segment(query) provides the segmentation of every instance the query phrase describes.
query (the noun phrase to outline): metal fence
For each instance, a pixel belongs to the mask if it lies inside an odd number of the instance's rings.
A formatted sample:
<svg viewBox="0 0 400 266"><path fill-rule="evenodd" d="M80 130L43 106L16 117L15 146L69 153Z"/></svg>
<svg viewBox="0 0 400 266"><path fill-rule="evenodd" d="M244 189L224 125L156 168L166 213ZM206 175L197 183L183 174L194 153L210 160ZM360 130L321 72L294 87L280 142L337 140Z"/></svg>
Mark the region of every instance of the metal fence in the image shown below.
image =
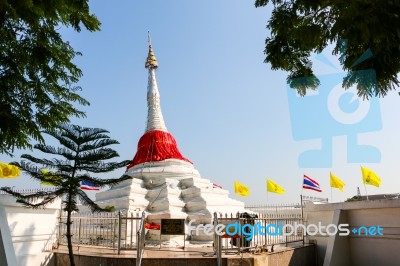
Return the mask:
<svg viewBox="0 0 400 266"><path fill-rule="evenodd" d="M311 196L301 195L301 201L304 202L306 201L313 202L328 203L330 199L326 198Z"/></svg>
<svg viewBox="0 0 400 266"><path fill-rule="evenodd" d="M294 232L288 232L288 227L284 225L290 225L295 226L303 223L302 212L302 204L275 204L273 205L260 205L246 206L249 215L238 214L214 214L214 224L222 224L227 225L236 223L234 231L230 235L226 233L222 236L215 235L214 240L214 246L217 257L223 251L227 252L232 251L239 253L247 249L258 248L281 244L287 245L293 242L304 242L304 231L301 226ZM286 232L279 231L286 230Z"/></svg>
<svg viewBox="0 0 400 266"><path fill-rule="evenodd" d="M242 234L239 236L233 237L226 235L220 238L215 238L214 247L220 247L219 252L222 250L240 252L247 249L259 247L264 247L279 244L287 244L293 242L304 241L303 232L301 228L294 234L285 235L280 232L274 233L275 228L284 228L285 225L289 224L293 225L302 223L302 211L301 204L280 204L276 205L267 205L247 206L248 213L257 213L257 218L249 218L243 217L239 214L215 214L213 223L226 225L237 223L242 228L246 225L248 230L247 234L252 234L250 239L246 239L249 235ZM145 213L137 212L117 212L115 213L74 213L71 218L72 222L71 226L72 242L73 246L97 246L119 250L137 250L139 259L143 253L145 241ZM66 213L62 213L59 219L58 230L47 244L45 249L49 249L59 244L67 245L66 232ZM258 229L267 227L268 233L263 232ZM56 235L57 242L53 241Z"/></svg>
<svg viewBox="0 0 400 266"><path fill-rule="evenodd" d="M143 212L142 215L140 223L140 226L137 232L136 239L137 243L137 247L136 266L140 266L141 264L144 252L145 244L145 212Z"/></svg>
<svg viewBox="0 0 400 266"><path fill-rule="evenodd" d="M91 214L93 213L83 214L79 213L73 214L71 218L72 222L71 226L72 244L77 246L84 245L98 246L120 250L127 249L136 249L136 233L138 229L141 218L138 212L123 213L119 212L117 213L103 213ZM58 244L67 244L66 231L67 231L66 224L67 218L65 213L59 217L58 240Z"/></svg>
<svg viewBox="0 0 400 266"><path fill-rule="evenodd" d="M31 194L39 192L50 192L55 191L55 188L53 187L36 188L32 189L16 189L14 185L11 189L12 191L17 192L21 194ZM0 196L1 194L10 195L7 192L1 191L0 190Z"/></svg>
<svg viewBox="0 0 400 266"><path fill-rule="evenodd" d="M297 224L302 224L302 220L301 216L293 217L287 217L273 218L263 215L257 218L242 218L237 215L220 215L218 218L218 224L222 224L226 225L231 224L236 224L230 235L226 233L218 240L216 238L214 245L216 246L220 246L222 251L234 251L239 253L245 250L260 247L264 247L281 244L287 245L290 243L304 241L304 232L302 227L298 228L295 233L289 233L285 225L292 225L293 229ZM287 231L284 233L281 231L284 227ZM222 243L218 243L219 240Z"/></svg>
<svg viewBox="0 0 400 266"><path fill-rule="evenodd" d="M214 234L214 246L213 244L215 254L217 258L217 266L221 266L222 264L222 252L221 254L222 248L222 239L220 235ZM214 217L213 222L214 227L216 227L219 223L218 217L217 213L214 213Z"/></svg>
<svg viewBox="0 0 400 266"><path fill-rule="evenodd" d="M302 206L299 202L295 204L272 204L252 205L246 206L245 209L263 216L270 218L301 218L302 212Z"/></svg>
<svg viewBox="0 0 400 266"><path fill-rule="evenodd" d="M120 235L120 239L119 250L136 249L137 247L137 239L136 235L138 230L141 225L141 221L143 220L143 213L137 212L130 212L125 215L124 213L120 213L120 226L121 224L119 235ZM143 226L144 228L144 224L142 221Z"/></svg>

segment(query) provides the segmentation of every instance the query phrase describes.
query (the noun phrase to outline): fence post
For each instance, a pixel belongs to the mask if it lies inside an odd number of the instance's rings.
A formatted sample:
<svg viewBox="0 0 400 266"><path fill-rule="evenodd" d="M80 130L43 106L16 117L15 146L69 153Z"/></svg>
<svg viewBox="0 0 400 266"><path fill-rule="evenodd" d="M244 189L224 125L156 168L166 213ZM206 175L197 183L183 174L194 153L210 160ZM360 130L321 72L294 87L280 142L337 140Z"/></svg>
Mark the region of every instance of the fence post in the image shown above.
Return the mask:
<svg viewBox="0 0 400 266"><path fill-rule="evenodd" d="M121 238L121 213L119 210L118 215L118 239L117 248L117 252L118 256L120 254Z"/></svg>
<svg viewBox="0 0 400 266"><path fill-rule="evenodd" d="M287 248L288 244L288 240L287 229L285 226L285 245ZM286 218L285 221L285 225L288 224L288 220Z"/></svg>
<svg viewBox="0 0 400 266"><path fill-rule="evenodd" d="M116 229L116 222L115 215L112 220L113 222L113 224L112 229L113 227L112 234L113 234L112 239L113 239L112 244L112 248L115 248L115 241L116 231L115 233Z"/></svg>
<svg viewBox="0 0 400 266"><path fill-rule="evenodd" d="M214 237L215 241L214 245L215 251L217 258L217 266L222 266L222 253L221 236L216 233L216 231L214 231ZM219 222L218 221L218 217L216 212L214 212L214 219L213 223L215 228L217 226Z"/></svg>
<svg viewBox="0 0 400 266"><path fill-rule="evenodd" d="M57 247L59 246L61 242L61 238L62 224L62 209L60 209L59 220L58 236L57 243Z"/></svg>
<svg viewBox="0 0 400 266"><path fill-rule="evenodd" d="M303 197L301 194L300 196L301 202L300 200L301 208L301 222L304 226L304 220L303 205ZM302 243L303 241L303 247L305 244L305 239L304 234L303 232Z"/></svg>
<svg viewBox="0 0 400 266"><path fill-rule="evenodd" d="M136 238L137 245L136 266L140 266L143 257L145 244L145 213L143 210L142 215L141 221L140 223L140 227L137 231ZM160 245L161 247L161 242Z"/></svg>
<svg viewBox="0 0 400 266"><path fill-rule="evenodd" d="M79 222L78 235L78 247L80 245L81 241L81 218L79 218Z"/></svg>
<svg viewBox="0 0 400 266"><path fill-rule="evenodd" d="M130 225L130 241L129 246L131 250L134 242L133 243L134 234L135 231L138 227L137 228L137 223L136 221L136 226L134 227L133 224L134 221L133 212L129 213L131 214ZM137 215L136 215L137 217L139 216ZM134 228L136 229L134 230Z"/></svg>
<svg viewBox="0 0 400 266"><path fill-rule="evenodd" d="M266 249L267 247L267 237L268 233L267 230L268 226L266 218L267 220L267 218L265 214L262 214L263 218L263 221L262 219L264 226L265 230L264 239L264 245Z"/></svg>
<svg viewBox="0 0 400 266"><path fill-rule="evenodd" d="M242 238L243 236L240 231L239 233L238 231L239 235L239 239L238 237L237 242L238 254L241 254L241 249L243 238ZM241 227L239 228L242 228L242 222L241 223L239 212L236 213L236 218L238 222L239 225L240 223Z"/></svg>

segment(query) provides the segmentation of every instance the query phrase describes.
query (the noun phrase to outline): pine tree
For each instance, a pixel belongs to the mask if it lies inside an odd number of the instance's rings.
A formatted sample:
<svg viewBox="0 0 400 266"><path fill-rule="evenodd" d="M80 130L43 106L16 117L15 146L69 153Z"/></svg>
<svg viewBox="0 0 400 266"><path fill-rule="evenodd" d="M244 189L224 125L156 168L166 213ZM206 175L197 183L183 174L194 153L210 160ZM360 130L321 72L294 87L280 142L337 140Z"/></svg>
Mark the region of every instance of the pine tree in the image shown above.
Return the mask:
<svg viewBox="0 0 400 266"><path fill-rule="evenodd" d="M20 157L25 159L18 163L14 163L24 172L34 179L51 185L55 187L53 191L42 191L31 194L21 194L8 187L0 188L4 191L16 197L17 201L27 207L34 208L38 208L43 207L53 202L58 198L62 198L63 209L67 214L67 222L66 220L69 257L71 266L75 265L73 256L71 226L71 213L79 211L77 204L78 200L84 205L89 207L93 212L104 211L109 211L111 208L102 208L93 201L87 195L80 187L81 181L87 181L100 188L111 185L115 185L132 177L125 175L116 179L101 179L95 177L91 174L106 173L125 166L129 164L129 160L118 162L109 162L109 160L119 156L116 151L107 146L118 143L116 140L110 139L106 130L97 128L87 128L76 125L65 125L54 131L46 131L45 133L57 139L62 146L57 148L44 144L36 144L34 148L44 153L57 156L56 158L50 159L40 159L31 155L25 154ZM49 170L43 173L43 169Z"/></svg>

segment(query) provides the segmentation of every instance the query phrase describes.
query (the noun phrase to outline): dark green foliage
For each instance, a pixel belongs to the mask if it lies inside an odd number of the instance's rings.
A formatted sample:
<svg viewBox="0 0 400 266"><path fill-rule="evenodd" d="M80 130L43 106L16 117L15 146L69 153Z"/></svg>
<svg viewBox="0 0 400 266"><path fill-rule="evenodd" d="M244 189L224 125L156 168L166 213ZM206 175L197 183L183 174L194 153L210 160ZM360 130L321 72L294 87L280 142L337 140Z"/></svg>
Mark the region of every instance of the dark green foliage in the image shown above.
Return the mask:
<svg viewBox="0 0 400 266"><path fill-rule="evenodd" d="M110 132L103 129L82 127L75 125L65 125L53 131L49 131L45 132L59 141L62 147L57 148L42 144L35 145L34 148L48 154L56 155L56 158L50 159L42 159L26 154L22 155L23 160L19 163L13 163L21 168L21 170L37 181L50 183L55 187L54 191L44 191L31 194L21 194L12 190L12 188L6 187L0 189L16 197L17 201L27 207L36 208L44 207L58 198L62 198L63 206L63 210L67 212L67 235L71 266L74 265L72 253L71 231L70 230L71 221L70 216L72 212L79 211L77 205L78 200L84 205L89 207L93 211L112 211L116 209L112 206L107 206L103 209L90 199L85 192L81 190L80 185L82 181L88 181L99 187L112 186L132 177L125 175L117 179L102 179L92 176L91 173L106 173L128 165L131 161L128 160L120 162L109 162L108 160L119 156L117 152L107 146L119 143L111 138L106 134ZM43 174L42 169L48 169L49 173Z"/></svg>
<svg viewBox="0 0 400 266"><path fill-rule="evenodd" d="M108 205L104 207L108 212L115 212L116 210L116 208L115 207L111 205Z"/></svg>
<svg viewBox="0 0 400 266"><path fill-rule="evenodd" d="M70 116L81 117L85 114L77 109L74 104L88 105L89 103L78 94L80 88L75 85L82 74L81 70L72 63L73 58L80 53L75 52L68 42L63 41L58 31L63 26L70 27L79 32L82 26L91 32L99 30L100 23L96 17L89 13L88 0L58 0L54 1L42 0L24 0L20 1L0 0L0 153L11 154L14 148L31 148L30 139L42 142L41 130L51 130L61 124L68 122Z"/></svg>
<svg viewBox="0 0 400 266"><path fill-rule="evenodd" d="M391 90L396 88L400 83L396 76L400 71L400 1L354 0L350 1L334 0L255 0L256 7L264 6L271 2L274 6L271 18L266 26L271 30L271 37L267 38L265 51L266 57L265 62L271 63L273 69L281 69L289 72L288 81L291 87L297 89L300 95L305 95L305 88L317 89L319 82L312 70L311 53L319 53L331 43L336 44L332 54L339 56L339 60L347 75L343 81L343 88L349 88L356 83L359 96L366 98L373 96L384 96ZM376 79L362 73L369 69L374 69L376 73ZM302 77L302 84L291 81Z"/></svg>
<svg viewBox="0 0 400 266"><path fill-rule="evenodd" d="M349 198L344 202L349 202L360 201L361 200L361 196L356 196L358 195L351 197L353 198Z"/></svg>

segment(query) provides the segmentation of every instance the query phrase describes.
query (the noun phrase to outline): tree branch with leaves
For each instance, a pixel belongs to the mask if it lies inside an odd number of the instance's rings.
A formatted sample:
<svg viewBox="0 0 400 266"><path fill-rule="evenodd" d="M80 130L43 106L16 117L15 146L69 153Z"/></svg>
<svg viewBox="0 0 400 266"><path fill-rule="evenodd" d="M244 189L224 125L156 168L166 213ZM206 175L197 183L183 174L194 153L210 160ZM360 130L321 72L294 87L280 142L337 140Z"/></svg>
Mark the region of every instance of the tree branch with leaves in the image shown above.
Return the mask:
<svg viewBox="0 0 400 266"><path fill-rule="evenodd" d="M267 38L264 53L266 54L265 63L271 63L272 69L279 69L289 72L287 83L301 95L306 95L306 89L317 89L320 84L319 79L314 75L311 58L312 53L320 53L331 44L335 45L331 54L339 56L339 61L347 75L343 80L342 86L346 89L356 85L359 97L368 98L374 96L384 96L391 90L395 90L400 84L397 76L400 71L400 25L400 2L396 1L356 0L351 1L331 0L255 0L255 7L267 6L270 2L273 6L272 15L267 24L267 28L271 30L271 36ZM376 76L372 77L366 74L369 69L375 70Z"/></svg>
<svg viewBox="0 0 400 266"><path fill-rule="evenodd" d="M76 55L82 55L72 48L68 41L64 41L59 31L61 27L69 27L80 33L82 27L90 31L99 31L100 23L96 16L90 13L88 0L31 1L16 1L2 0L0 5L0 153L12 154L14 148L31 148L31 139L43 143L42 130L52 130L61 124L68 123L71 116L84 117L84 113L76 108L76 104L84 106L90 103L79 95L81 88L76 85L83 72L72 62Z"/></svg>

